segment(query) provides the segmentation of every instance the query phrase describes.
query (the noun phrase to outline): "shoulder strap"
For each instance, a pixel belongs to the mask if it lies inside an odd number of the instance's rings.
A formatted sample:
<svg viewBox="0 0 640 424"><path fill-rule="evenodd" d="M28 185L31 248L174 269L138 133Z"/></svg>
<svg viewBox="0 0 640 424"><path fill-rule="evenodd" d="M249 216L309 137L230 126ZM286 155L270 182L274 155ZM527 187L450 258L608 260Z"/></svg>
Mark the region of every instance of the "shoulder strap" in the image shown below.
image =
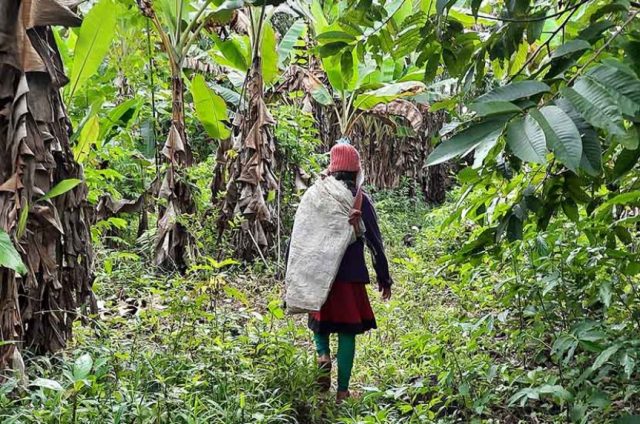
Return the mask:
<svg viewBox="0 0 640 424"><path fill-rule="evenodd" d="M363 191L361 187L359 187L356 193L353 208L355 210L361 211L362 207L363 199Z"/></svg>
<svg viewBox="0 0 640 424"><path fill-rule="evenodd" d="M354 227L356 234L360 234L361 231L360 224L362 214L363 192L361 187L359 187L356 194L353 206L350 213L349 220L350 224Z"/></svg>

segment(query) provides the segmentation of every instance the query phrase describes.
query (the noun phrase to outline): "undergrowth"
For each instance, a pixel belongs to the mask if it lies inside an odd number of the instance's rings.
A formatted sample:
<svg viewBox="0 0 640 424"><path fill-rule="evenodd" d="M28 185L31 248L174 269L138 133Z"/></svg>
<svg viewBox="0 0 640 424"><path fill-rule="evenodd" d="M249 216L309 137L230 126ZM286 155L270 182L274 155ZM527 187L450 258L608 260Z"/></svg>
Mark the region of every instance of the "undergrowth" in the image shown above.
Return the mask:
<svg viewBox="0 0 640 424"><path fill-rule="evenodd" d="M271 265L248 268L231 259L222 261L203 256L185 277L152 273L141 251L102 251L96 287L101 313L77 322L74 339L68 349L54 356L26 356L27 387L11 376L0 388L0 421L7 423L279 423L523 422L602 422L612 420L623 411L633 412L633 396L609 400L603 390L585 410L586 419L563 413L571 399L557 389L560 377L552 366L545 368L534 356L540 354L530 343L538 332L519 326L506 307L499 287L513 277L503 270L485 264L469 276L463 267L445 266L443 259L460 248L471 230L463 226L440 227L455 209L452 202L432 210L400 193L379 193L375 197L395 282L393 300L382 303L372 285L369 292L380 328L357 338L356 361L352 386L360 397L336 407L333 396L319 393L315 386L315 355L304 317L287 317L281 307L282 282L272 277ZM514 396L520 389L544 385L549 387L521 404Z"/></svg>

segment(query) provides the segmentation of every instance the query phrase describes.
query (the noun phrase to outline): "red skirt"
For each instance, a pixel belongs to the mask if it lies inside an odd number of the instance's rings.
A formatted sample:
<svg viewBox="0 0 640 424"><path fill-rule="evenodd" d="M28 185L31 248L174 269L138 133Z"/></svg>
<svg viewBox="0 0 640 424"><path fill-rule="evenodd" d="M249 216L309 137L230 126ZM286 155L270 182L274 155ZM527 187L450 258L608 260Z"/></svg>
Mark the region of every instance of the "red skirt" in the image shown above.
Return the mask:
<svg viewBox="0 0 640 424"><path fill-rule="evenodd" d="M365 283L335 282L332 287L326 301L319 312L313 312L309 314L308 326L313 331L317 333L345 333L360 334L371 329L377 328L375 317L368 298L366 287Z"/></svg>

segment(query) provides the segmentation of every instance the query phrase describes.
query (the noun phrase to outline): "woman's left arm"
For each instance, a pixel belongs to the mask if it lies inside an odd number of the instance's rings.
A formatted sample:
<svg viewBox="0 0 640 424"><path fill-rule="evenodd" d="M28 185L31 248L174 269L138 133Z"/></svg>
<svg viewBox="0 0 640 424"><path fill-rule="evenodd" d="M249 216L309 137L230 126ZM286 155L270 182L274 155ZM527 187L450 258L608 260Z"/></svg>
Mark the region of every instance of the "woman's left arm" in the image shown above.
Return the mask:
<svg viewBox="0 0 640 424"><path fill-rule="evenodd" d="M379 287L384 293L388 292L390 295L390 288L393 283L389 271L388 261L385 254L382 237L378 223L377 215L374 207L370 199L364 195L362 209L362 216L366 231L364 234L365 240L372 254L373 264L377 277Z"/></svg>

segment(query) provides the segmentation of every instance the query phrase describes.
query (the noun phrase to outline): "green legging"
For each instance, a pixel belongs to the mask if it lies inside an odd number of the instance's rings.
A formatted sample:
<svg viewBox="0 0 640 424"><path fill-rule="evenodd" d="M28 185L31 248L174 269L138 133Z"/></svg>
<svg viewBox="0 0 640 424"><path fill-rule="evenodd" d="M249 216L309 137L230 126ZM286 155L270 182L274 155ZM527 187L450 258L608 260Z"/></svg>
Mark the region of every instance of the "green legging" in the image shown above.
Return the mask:
<svg viewBox="0 0 640 424"><path fill-rule="evenodd" d="M338 374L338 391L344 391L348 390L350 380L354 361L355 351L355 334L345 333L338 333L338 350L337 354ZM317 352L319 356L326 355L330 355L329 333L314 333L314 338Z"/></svg>

